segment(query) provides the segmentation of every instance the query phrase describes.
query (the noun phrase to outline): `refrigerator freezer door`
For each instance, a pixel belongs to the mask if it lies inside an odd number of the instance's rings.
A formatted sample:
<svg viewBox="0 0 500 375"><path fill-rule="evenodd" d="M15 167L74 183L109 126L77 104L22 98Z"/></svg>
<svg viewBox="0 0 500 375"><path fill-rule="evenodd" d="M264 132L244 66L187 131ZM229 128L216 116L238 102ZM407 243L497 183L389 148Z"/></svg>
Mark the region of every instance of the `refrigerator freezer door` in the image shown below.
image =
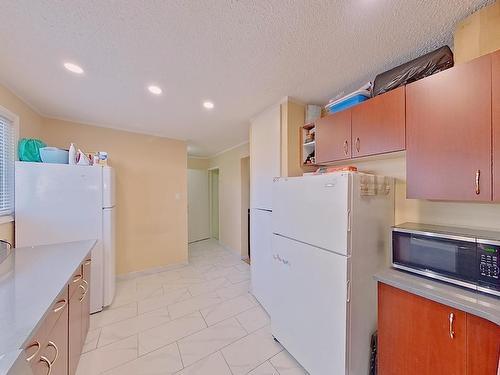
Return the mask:
<svg viewBox="0 0 500 375"><path fill-rule="evenodd" d="M297 361L311 374L331 374L340 375L346 373L346 347L348 320L347 283L348 258L273 234L273 255L272 270L274 289L273 298L272 331L274 336Z"/></svg>
<svg viewBox="0 0 500 375"><path fill-rule="evenodd" d="M115 207L115 173L113 168L106 166L102 168L103 193L103 207L106 208Z"/></svg>
<svg viewBox="0 0 500 375"><path fill-rule="evenodd" d="M348 173L332 173L334 174L291 178L282 178L275 181L273 185L273 232L302 242L344 255L349 253L349 227L350 193L352 176Z"/></svg>
<svg viewBox="0 0 500 375"><path fill-rule="evenodd" d="M272 212L261 210L252 209L251 212L250 228L251 234L251 273L252 293L257 299L267 312L271 315L272 309L272 300L271 291L274 286L271 268L272 252L272 237L271 222Z"/></svg>
<svg viewBox="0 0 500 375"><path fill-rule="evenodd" d="M16 224L15 237L16 246L20 247L38 245L94 239L98 240L92 252L91 287L91 312L102 311L103 301L102 204L102 168L56 164L16 162L15 173L16 182L15 189Z"/></svg>
<svg viewBox="0 0 500 375"><path fill-rule="evenodd" d="M115 220L116 208L110 208L108 209L103 209L103 265L104 270L103 274L104 280L103 286L104 292L103 302L104 306L109 306L113 301L115 293L116 276L115 263L116 254L115 241Z"/></svg>

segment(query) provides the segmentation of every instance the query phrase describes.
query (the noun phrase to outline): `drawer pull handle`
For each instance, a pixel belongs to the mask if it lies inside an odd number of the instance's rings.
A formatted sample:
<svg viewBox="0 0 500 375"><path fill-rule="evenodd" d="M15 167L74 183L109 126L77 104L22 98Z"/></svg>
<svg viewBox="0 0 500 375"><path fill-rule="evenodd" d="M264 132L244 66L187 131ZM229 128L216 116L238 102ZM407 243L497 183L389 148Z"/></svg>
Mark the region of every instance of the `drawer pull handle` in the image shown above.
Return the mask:
<svg viewBox="0 0 500 375"><path fill-rule="evenodd" d="M87 261L86 259L84 265L87 266L91 264L91 259L87 259Z"/></svg>
<svg viewBox="0 0 500 375"><path fill-rule="evenodd" d="M480 193L480 177L481 173L480 170L478 170L476 171L475 182L475 191L476 195L479 195Z"/></svg>
<svg viewBox="0 0 500 375"><path fill-rule="evenodd" d="M356 139L356 144L355 142L356 146L356 149L359 154L360 150L360 139L358 136Z"/></svg>
<svg viewBox="0 0 500 375"><path fill-rule="evenodd" d="M53 341L49 341L47 347L51 347L55 349L55 354L54 358L52 362L50 362L51 366L56 362L59 356L59 351L57 346Z"/></svg>
<svg viewBox="0 0 500 375"><path fill-rule="evenodd" d="M451 339L454 339L455 335L455 332L453 326L455 317L453 313L450 313L449 316L449 334Z"/></svg>
<svg viewBox="0 0 500 375"><path fill-rule="evenodd" d="M345 140L344 145L344 153L347 157L348 155L348 142L349 141Z"/></svg>
<svg viewBox="0 0 500 375"><path fill-rule="evenodd" d="M40 343L36 339L33 343L28 346L27 346L25 350L28 350L36 346L37 348L35 352L31 355L26 358L26 361L29 362L37 355L39 351L41 346Z"/></svg>
<svg viewBox="0 0 500 375"><path fill-rule="evenodd" d="M53 309L53 312L56 313L60 311L67 305L67 301L66 299L62 299L62 300L56 302L56 305L62 303L62 305Z"/></svg>
<svg viewBox="0 0 500 375"><path fill-rule="evenodd" d="M74 277L72 282L75 283L76 283L82 279L84 277L82 276L84 275L81 274L77 275Z"/></svg>
<svg viewBox="0 0 500 375"><path fill-rule="evenodd" d="M43 356L41 356L39 362L45 363L47 366L48 370L46 374L46 375L50 375L51 374L52 366L51 362L45 357Z"/></svg>
<svg viewBox="0 0 500 375"><path fill-rule="evenodd" d="M86 280L82 280L82 282L86 285L80 284L79 287L83 290L83 294L82 296L79 300L81 303L84 300L88 291L88 284Z"/></svg>

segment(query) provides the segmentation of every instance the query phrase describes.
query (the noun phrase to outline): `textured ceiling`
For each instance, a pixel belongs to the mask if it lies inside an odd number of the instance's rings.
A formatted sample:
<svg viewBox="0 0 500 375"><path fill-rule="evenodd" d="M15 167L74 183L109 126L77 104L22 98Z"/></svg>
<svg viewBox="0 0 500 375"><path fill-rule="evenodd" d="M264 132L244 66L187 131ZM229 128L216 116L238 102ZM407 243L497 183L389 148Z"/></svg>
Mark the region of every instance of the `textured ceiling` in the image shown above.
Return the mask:
<svg viewBox="0 0 500 375"><path fill-rule="evenodd" d="M149 0L141 1L121 0L4 0L0 12L0 81L44 115L122 129L188 140L192 155L210 155L248 139L248 122L250 118L287 95L305 102L322 103L340 92L347 91L372 78L376 74L452 40L452 33L456 22L491 0L353 0L347 1L293 0ZM85 76L75 76L62 69L62 62L67 60L79 63L85 70ZM162 96L154 97L145 90L153 82L164 89ZM215 109L208 113L201 104L206 98L215 102Z"/></svg>

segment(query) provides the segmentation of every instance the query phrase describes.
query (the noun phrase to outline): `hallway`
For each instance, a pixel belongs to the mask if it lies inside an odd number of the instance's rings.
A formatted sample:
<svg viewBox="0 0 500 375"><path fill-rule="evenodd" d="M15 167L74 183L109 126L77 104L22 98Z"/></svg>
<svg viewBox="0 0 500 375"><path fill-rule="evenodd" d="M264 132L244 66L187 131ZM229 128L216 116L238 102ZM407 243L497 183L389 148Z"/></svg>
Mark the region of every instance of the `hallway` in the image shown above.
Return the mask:
<svg viewBox="0 0 500 375"><path fill-rule="evenodd" d="M136 375L169 374L188 375L301 375L306 373L271 336L269 318L249 291L250 279L250 269L248 264L213 240L204 240L189 245L189 265L120 281L117 287L117 294L111 307L100 313L91 316L91 327L77 373L81 375L105 374Z"/></svg>

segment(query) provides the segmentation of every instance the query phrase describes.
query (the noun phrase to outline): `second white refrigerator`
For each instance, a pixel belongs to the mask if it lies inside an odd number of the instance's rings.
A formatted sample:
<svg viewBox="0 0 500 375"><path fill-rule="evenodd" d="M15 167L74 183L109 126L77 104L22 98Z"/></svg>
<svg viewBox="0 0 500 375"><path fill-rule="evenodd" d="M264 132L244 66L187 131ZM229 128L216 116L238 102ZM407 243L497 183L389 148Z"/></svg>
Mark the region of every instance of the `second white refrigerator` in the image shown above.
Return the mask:
<svg viewBox="0 0 500 375"><path fill-rule="evenodd" d="M387 263L391 227L394 220L394 188L392 178L355 173L340 172L324 175L279 179L274 182L273 195L272 242L271 267L273 308L271 312L272 334L311 375L337 374L362 375L368 374L370 355L370 337L376 328L376 314L377 290L373 275Z"/></svg>

